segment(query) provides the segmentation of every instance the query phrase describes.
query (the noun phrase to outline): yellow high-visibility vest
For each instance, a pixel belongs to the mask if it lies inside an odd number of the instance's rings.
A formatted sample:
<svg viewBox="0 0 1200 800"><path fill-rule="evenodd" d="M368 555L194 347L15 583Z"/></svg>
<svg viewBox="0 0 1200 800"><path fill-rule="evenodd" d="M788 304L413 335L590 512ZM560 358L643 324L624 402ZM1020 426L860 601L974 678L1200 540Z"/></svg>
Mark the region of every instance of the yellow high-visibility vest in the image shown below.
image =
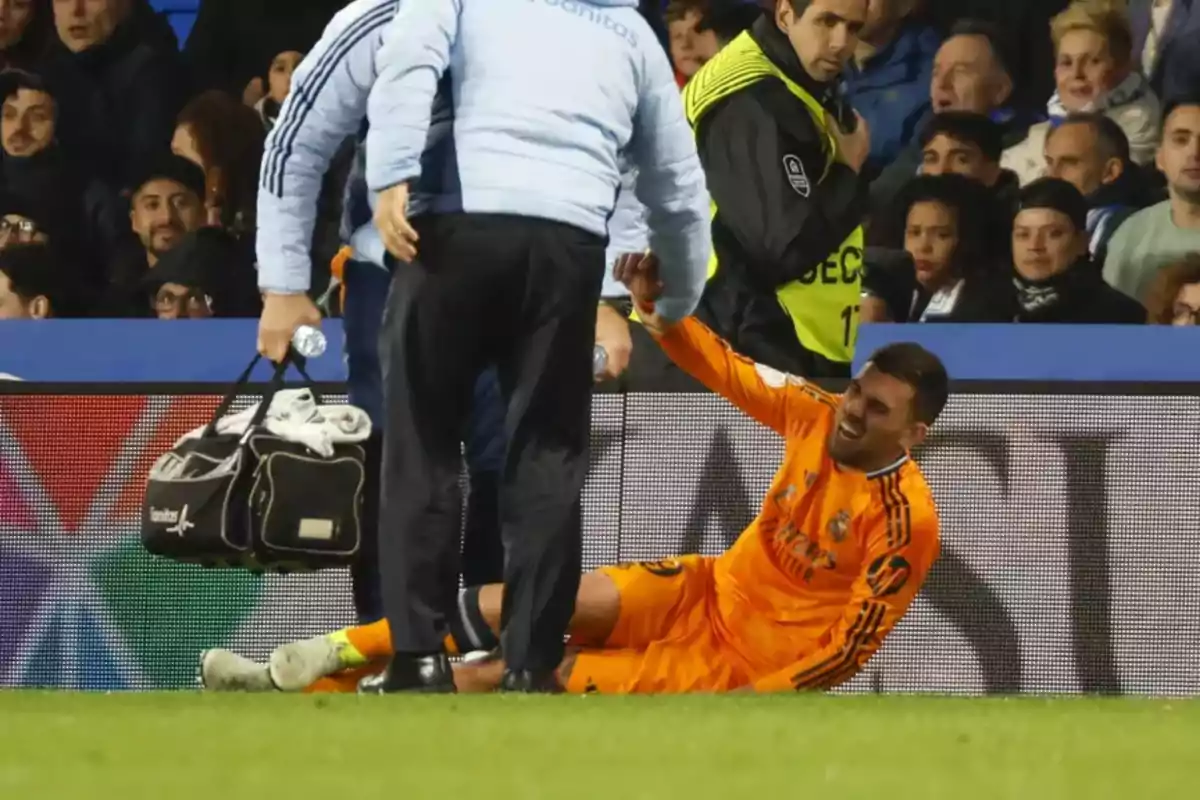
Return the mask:
<svg viewBox="0 0 1200 800"><path fill-rule="evenodd" d="M854 229L837 250L814 264L800 279L790 282L777 290L778 301L791 320L799 341L804 348L835 362L851 362L857 332L864 236L861 225ZM838 145L826 111L810 93L790 78L771 61L748 32L743 32L725 47L687 82L683 96L685 112L694 134L706 113L722 100L768 77L778 78L806 107L819 130L823 131L826 158L820 180L824 180L836 158ZM709 280L720 268L715 249L709 264ZM716 216L718 209L715 200L711 205L712 216Z"/></svg>

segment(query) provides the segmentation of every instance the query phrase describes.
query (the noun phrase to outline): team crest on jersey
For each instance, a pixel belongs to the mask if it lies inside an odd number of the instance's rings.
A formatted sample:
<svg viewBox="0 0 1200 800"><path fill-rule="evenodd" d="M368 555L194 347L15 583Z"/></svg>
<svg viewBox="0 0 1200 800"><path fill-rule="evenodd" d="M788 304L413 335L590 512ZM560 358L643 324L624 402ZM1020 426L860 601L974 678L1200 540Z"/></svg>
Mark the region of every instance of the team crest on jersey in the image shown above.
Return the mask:
<svg viewBox="0 0 1200 800"><path fill-rule="evenodd" d="M806 198L810 196L811 185L802 162L797 156L789 154L783 157L783 164L788 181L792 188L800 195Z"/></svg>
<svg viewBox="0 0 1200 800"><path fill-rule="evenodd" d="M835 543L841 543L845 539L849 529L850 519L850 515L847 510L842 510L829 521L828 526L828 533Z"/></svg>
<svg viewBox="0 0 1200 800"><path fill-rule="evenodd" d="M793 500L796 494L796 489L795 485L789 484L782 490L776 493L774 497L775 502L779 505L781 505L785 502Z"/></svg>

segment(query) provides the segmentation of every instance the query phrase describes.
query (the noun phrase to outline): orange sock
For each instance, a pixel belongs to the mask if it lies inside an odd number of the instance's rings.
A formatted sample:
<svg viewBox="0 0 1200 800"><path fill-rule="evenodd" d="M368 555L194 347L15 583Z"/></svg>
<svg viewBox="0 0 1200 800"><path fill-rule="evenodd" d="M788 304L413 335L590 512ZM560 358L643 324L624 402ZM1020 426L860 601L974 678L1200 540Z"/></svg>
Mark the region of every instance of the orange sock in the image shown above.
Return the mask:
<svg viewBox="0 0 1200 800"><path fill-rule="evenodd" d="M364 657L368 659L383 658L390 658L393 652L389 626L386 618L370 624L345 629L345 634L348 641Z"/></svg>
<svg viewBox="0 0 1200 800"><path fill-rule="evenodd" d="M387 661L380 661L364 667L344 670L334 674L319 679L304 689L302 693L356 693L359 681L364 677L379 673L386 665Z"/></svg>
<svg viewBox="0 0 1200 800"><path fill-rule="evenodd" d="M366 659L389 658L393 653L390 630L387 620L383 619L373 623L348 628L342 631L348 642ZM452 634L447 634L443 641L447 655L455 656L464 654Z"/></svg>

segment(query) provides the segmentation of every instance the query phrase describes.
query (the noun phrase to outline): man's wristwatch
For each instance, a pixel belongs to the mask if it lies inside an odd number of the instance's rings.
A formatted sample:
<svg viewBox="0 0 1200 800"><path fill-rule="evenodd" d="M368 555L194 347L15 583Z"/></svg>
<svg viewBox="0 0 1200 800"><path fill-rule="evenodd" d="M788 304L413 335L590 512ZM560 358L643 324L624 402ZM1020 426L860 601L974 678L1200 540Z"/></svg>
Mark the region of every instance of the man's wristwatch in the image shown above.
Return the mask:
<svg viewBox="0 0 1200 800"><path fill-rule="evenodd" d="M633 303L631 299L627 297L615 297L613 298L601 298L601 304L606 305L614 309L618 314L624 318L628 318L631 314L633 310Z"/></svg>

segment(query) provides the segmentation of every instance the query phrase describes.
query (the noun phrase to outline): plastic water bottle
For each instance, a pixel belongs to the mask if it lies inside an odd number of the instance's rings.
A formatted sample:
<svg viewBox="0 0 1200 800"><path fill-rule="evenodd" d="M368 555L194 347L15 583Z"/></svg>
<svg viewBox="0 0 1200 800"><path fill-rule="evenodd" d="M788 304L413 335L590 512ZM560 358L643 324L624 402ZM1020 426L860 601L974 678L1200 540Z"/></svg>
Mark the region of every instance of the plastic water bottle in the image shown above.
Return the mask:
<svg viewBox="0 0 1200 800"><path fill-rule="evenodd" d="M292 339L292 345L296 352L306 358L315 358L323 355L327 347L327 340L324 334L318 328L308 325L302 325L297 328Z"/></svg>
<svg viewBox="0 0 1200 800"><path fill-rule="evenodd" d="M604 375L608 365L608 356L607 352L603 346L597 344L594 349L593 362L593 375L598 379Z"/></svg>

